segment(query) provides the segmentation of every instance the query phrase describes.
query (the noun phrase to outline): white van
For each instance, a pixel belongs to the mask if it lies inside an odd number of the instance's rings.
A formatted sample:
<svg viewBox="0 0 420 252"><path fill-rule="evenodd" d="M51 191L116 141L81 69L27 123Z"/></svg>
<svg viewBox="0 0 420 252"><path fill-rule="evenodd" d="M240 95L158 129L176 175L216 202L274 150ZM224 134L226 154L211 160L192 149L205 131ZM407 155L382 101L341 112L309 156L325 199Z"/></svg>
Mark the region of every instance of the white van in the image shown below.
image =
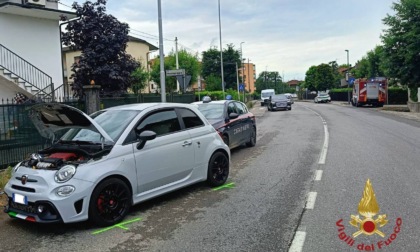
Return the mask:
<svg viewBox="0 0 420 252"><path fill-rule="evenodd" d="M270 97L271 96L275 95L275 90L273 89L266 89L261 91L261 106L266 106L264 105L268 104L268 101Z"/></svg>

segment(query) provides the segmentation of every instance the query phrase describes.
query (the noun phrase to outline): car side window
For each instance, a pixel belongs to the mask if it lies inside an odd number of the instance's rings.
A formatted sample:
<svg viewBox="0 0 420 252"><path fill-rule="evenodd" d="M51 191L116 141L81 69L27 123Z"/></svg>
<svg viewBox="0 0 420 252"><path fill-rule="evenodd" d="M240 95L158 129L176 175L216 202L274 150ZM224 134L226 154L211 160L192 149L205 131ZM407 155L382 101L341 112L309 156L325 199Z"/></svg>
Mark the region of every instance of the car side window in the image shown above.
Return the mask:
<svg viewBox="0 0 420 252"><path fill-rule="evenodd" d="M240 115L244 114L244 110L242 106L239 102L235 102L236 107L239 115Z"/></svg>
<svg viewBox="0 0 420 252"><path fill-rule="evenodd" d="M186 129L202 126L204 125L204 123L197 114L192 111L188 109L182 108L178 108L177 111L178 113L181 117L184 123Z"/></svg>
<svg viewBox="0 0 420 252"><path fill-rule="evenodd" d="M158 136L180 131L181 129L177 115L174 110L168 110L164 111L160 111L150 114L144 119L141 122L136 128L136 131L138 134L144 131L149 130L155 132Z"/></svg>
<svg viewBox="0 0 420 252"><path fill-rule="evenodd" d="M232 113L238 113L236 107L233 102L230 102L228 105L228 115L230 115Z"/></svg>

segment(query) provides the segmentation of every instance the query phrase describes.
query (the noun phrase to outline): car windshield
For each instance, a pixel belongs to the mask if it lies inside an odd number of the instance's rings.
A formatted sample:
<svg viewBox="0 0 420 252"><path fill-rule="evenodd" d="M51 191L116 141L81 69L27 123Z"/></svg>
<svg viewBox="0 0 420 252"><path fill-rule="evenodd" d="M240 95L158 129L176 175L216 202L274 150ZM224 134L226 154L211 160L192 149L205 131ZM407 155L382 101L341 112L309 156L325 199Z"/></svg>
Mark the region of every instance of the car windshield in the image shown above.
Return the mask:
<svg viewBox="0 0 420 252"><path fill-rule="evenodd" d="M272 100L286 100L287 98L285 95L281 94L277 95L272 96Z"/></svg>
<svg viewBox="0 0 420 252"><path fill-rule="evenodd" d="M90 116L96 121L115 142L118 138L127 127L128 125L140 111L136 110L107 110L103 111L98 111ZM84 141L98 143L102 142L100 133L97 132L90 129L84 129L71 129L64 134L60 140L65 141Z"/></svg>
<svg viewBox="0 0 420 252"><path fill-rule="evenodd" d="M262 95L260 96L265 97L269 97L274 95L274 92L265 92L260 94Z"/></svg>
<svg viewBox="0 0 420 252"><path fill-rule="evenodd" d="M198 108L203 115L208 119L216 119L223 118L224 110L224 104L218 103L201 103L203 104L198 104Z"/></svg>

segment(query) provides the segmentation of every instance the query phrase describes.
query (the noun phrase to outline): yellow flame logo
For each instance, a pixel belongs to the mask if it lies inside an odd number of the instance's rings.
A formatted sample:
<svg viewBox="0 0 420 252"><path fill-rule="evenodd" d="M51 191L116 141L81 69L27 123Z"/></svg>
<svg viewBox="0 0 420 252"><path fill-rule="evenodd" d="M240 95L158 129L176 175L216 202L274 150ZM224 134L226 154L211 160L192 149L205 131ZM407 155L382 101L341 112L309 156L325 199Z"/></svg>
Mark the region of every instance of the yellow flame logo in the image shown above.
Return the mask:
<svg viewBox="0 0 420 252"><path fill-rule="evenodd" d="M377 234L384 238L385 234L376 228L386 225L388 221L386 218L386 214L377 216L379 217L375 220L372 218L379 213L379 206L377 202L376 197L369 178L366 183L362 198L359 203L358 208L359 214L365 217L364 220L360 219L359 215L351 215L351 219L350 224L355 227L359 228L359 230L353 234L353 237L356 237L361 234L370 235Z"/></svg>

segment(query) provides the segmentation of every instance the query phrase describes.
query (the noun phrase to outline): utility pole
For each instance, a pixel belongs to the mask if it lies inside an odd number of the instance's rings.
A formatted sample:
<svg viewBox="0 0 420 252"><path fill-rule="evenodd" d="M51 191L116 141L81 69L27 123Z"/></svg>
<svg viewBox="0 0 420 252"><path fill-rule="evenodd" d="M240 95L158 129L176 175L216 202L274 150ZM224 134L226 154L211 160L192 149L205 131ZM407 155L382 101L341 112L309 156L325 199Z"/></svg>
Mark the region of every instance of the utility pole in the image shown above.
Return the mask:
<svg viewBox="0 0 420 252"><path fill-rule="evenodd" d="M162 26L161 4L161 0L158 0L158 16L159 36L159 42L160 62L160 74L161 94L161 102L166 102L166 95L165 78L164 59L163 41Z"/></svg>
<svg viewBox="0 0 420 252"><path fill-rule="evenodd" d="M347 75L346 73L347 77L346 75L348 85L348 89L349 89L349 67L350 67L349 64L349 50L346 49L345 51L347 52ZM350 104L350 94L349 90L348 91L348 104Z"/></svg>
<svg viewBox="0 0 420 252"><path fill-rule="evenodd" d="M179 69L178 52L178 41L176 36L175 38L175 48L176 64L176 69ZM177 91L178 93L180 89L178 80L176 80L177 82Z"/></svg>
<svg viewBox="0 0 420 252"><path fill-rule="evenodd" d="M222 85L223 99L225 96L224 77L223 68L223 54L222 41L221 24L220 4L220 0L218 0L219 19L219 32L220 44L220 48L221 72Z"/></svg>

